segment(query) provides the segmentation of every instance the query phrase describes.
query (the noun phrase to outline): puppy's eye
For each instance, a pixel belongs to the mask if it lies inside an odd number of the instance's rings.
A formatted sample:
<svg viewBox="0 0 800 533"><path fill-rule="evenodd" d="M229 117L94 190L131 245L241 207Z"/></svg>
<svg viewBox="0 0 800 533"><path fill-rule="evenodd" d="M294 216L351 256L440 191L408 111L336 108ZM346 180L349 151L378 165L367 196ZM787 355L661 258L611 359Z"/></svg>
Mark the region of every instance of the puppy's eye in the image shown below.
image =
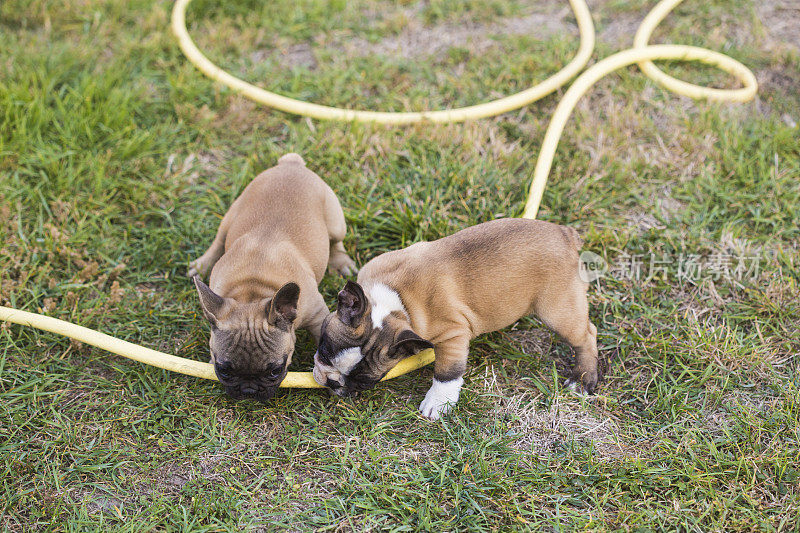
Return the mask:
<svg viewBox="0 0 800 533"><path fill-rule="evenodd" d="M278 367L273 369L269 372L268 377L270 379L277 379L281 375L283 371L283 367Z"/></svg>

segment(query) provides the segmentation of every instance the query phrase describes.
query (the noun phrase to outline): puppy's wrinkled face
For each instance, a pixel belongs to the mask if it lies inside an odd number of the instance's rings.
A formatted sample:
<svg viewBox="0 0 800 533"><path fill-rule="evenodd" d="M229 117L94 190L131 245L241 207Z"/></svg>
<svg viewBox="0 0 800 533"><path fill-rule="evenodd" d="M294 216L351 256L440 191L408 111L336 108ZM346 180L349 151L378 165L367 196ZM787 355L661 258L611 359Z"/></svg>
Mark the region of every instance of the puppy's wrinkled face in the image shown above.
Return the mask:
<svg viewBox="0 0 800 533"><path fill-rule="evenodd" d="M274 396L281 381L285 378L295 346L295 321L300 288L294 283L285 284L272 298L253 303L244 304L218 296L195 275L195 281L203 311L211 326L210 348L212 361L218 378L228 395L235 399L251 398L264 402Z"/></svg>
<svg viewBox="0 0 800 533"><path fill-rule="evenodd" d="M382 319L380 324L373 324L370 311L371 303L359 284L348 281L344 289L339 293L337 311L329 315L324 322L318 350L315 356L314 377L317 382L327 387L336 395L345 396L374 387L401 359L432 347L431 343L421 338L408 328L408 321L403 313L390 313Z"/></svg>

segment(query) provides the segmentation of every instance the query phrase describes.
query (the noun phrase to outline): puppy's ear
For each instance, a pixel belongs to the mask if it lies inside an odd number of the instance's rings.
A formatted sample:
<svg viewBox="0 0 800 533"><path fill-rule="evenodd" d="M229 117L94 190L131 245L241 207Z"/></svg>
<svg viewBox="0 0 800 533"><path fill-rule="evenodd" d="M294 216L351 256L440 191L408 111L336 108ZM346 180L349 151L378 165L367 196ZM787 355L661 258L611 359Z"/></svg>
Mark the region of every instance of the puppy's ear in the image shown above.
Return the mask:
<svg viewBox="0 0 800 533"><path fill-rule="evenodd" d="M398 334L389 352L394 357L405 357L416 354L424 350L434 348L433 344L417 335L416 333L409 329L405 329Z"/></svg>
<svg viewBox="0 0 800 533"><path fill-rule="evenodd" d="M211 325L216 327L217 323L217 316L224 303L224 298L215 293L202 281L198 275L196 275L192 278L197 289L203 313L206 318L211 324Z"/></svg>
<svg viewBox="0 0 800 533"><path fill-rule="evenodd" d="M357 283L351 281L347 281L346 285L338 294L337 315L339 320L350 327L356 327L360 321L364 314L367 306L367 300L364 292L361 286Z"/></svg>
<svg viewBox="0 0 800 533"><path fill-rule="evenodd" d="M295 283L291 282L282 286L275 295L271 301L268 310L268 322L273 325L284 326L287 328L293 323L297 316L297 309L300 292L300 287Z"/></svg>

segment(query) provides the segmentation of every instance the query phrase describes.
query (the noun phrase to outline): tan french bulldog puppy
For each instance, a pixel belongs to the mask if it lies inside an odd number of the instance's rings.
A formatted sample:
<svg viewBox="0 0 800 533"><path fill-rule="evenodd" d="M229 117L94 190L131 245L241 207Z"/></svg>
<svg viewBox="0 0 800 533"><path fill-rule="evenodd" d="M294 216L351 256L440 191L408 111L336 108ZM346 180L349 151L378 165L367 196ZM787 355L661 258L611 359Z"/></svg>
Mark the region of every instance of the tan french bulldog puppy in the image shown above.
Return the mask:
<svg viewBox="0 0 800 533"><path fill-rule="evenodd" d="M430 347L435 349L434 380L420 407L423 416L436 420L458 401L466 367L470 340L478 335L507 327L522 317L533 313L575 348L576 362L569 384L592 392L599 380L596 329L588 318L587 285L579 276L579 249L582 243L575 229L546 222L521 219L502 219L477 225L433 242L420 242L401 250L385 253L368 262L360 271L357 283L349 282L339 294L337 311L326 318L315 359L314 378L340 396L371 388L401 359Z"/></svg>
<svg viewBox="0 0 800 533"><path fill-rule="evenodd" d="M188 273L195 282L204 314L211 326L210 352L217 376L228 394L235 398L254 398L263 402L273 396L285 376L294 350L296 328L305 328L319 341L322 323L329 311L317 287L327 267L343 275L356 273L355 264L346 253L342 243L346 230L345 218L336 195L320 177L308 169L299 154L289 153L279 158L278 165L263 172L254 179L234 202L222 220L212 245L202 256L191 263ZM210 272L209 287L199 277Z"/></svg>

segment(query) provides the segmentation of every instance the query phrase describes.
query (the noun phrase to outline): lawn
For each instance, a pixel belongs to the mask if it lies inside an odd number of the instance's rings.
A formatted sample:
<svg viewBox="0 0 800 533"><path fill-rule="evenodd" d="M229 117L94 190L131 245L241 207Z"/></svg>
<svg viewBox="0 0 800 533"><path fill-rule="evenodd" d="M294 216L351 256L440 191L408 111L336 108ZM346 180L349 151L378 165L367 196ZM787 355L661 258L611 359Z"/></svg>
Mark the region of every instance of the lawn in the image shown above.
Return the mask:
<svg viewBox="0 0 800 533"><path fill-rule="evenodd" d="M430 367L383 384L355 399L338 399L323 391L285 390L268 405L230 401L218 384L156 369L47 333L6 324L0 325L0 528L23 530L413 530L798 530L800 499L800 13L794 0L687 0L658 28L653 41L700 45L729 54L754 70L761 88L754 103L709 105L667 93L631 67L602 80L578 106L561 141L538 218L573 226L611 268L588 291L606 376L596 396L583 398L562 390L572 351L533 318L473 341L462 399L453 414L434 424L416 414L433 375ZM168 27L170 0L3 0L0 17L0 304L51 315L183 357L207 360L208 330L186 271L188 262L207 249L222 215L249 180L287 151L296 151L339 194L349 225L346 247L360 265L382 252L451 233L478 222L520 214L544 130L563 90L517 112L466 124L390 127L310 121L256 105L202 76L182 55ZM577 30L566 2L330 0L195 0L186 16L192 36L214 62L265 88L318 103L384 110L418 110L471 104L515 92L561 68L577 50ZM599 38L594 60L631 45L635 29L654 1L590 1ZM668 63L664 68L681 79L725 88L737 83L717 71L694 64ZM303 333L291 369L310 370L314 342ZM344 279L328 275L320 288L331 306Z"/></svg>

